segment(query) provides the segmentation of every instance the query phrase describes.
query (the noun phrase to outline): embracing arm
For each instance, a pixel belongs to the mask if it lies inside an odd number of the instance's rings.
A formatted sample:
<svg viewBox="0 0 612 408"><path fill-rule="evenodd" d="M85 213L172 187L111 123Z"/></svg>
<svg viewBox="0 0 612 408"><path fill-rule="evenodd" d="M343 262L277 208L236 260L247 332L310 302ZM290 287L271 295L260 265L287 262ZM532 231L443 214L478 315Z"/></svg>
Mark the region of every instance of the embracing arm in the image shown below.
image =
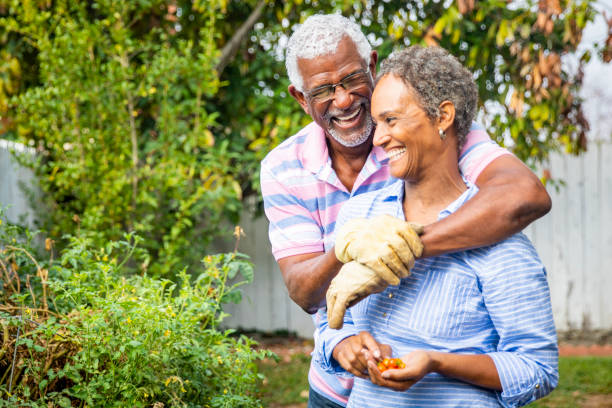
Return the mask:
<svg viewBox="0 0 612 408"><path fill-rule="evenodd" d="M326 253L320 252L290 256L278 260L278 264L280 268L291 299L304 310L309 313L315 313L317 309L325 304L325 295L331 281L337 274L343 264L336 258L334 250Z"/></svg>
<svg viewBox="0 0 612 408"><path fill-rule="evenodd" d="M459 210L440 221L426 226L421 239L424 245L424 256L431 256L493 244L520 231L532 222L546 214L551 209L551 200L545 188L535 174L515 156L506 154L495 159L481 172L476 181L479 190L477 194L462 206Z"/></svg>

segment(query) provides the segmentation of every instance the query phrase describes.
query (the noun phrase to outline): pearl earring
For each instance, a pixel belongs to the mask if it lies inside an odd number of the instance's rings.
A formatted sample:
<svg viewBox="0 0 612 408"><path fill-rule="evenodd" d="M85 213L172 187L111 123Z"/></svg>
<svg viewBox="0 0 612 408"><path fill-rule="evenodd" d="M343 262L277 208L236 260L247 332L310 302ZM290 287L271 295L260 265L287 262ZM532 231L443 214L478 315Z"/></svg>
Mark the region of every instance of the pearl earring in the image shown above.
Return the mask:
<svg viewBox="0 0 612 408"><path fill-rule="evenodd" d="M439 135L442 141L443 140L446 138L446 134L444 130L440 128L439 129Z"/></svg>

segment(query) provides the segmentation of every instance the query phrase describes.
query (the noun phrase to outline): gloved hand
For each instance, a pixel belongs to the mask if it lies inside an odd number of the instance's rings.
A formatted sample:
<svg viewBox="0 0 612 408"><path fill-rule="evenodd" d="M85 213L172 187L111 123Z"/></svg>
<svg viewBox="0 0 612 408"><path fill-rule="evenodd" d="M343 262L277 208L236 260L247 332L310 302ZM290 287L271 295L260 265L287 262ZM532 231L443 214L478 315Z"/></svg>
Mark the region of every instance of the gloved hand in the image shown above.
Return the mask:
<svg viewBox="0 0 612 408"><path fill-rule="evenodd" d="M351 261L344 265L336 276L331 282L326 295L327 307L327 314L329 326L334 329L340 329L343 324L343 319L346 309L352 306L371 294L382 292L389 285L395 285L399 284L400 280L396 275L390 274L391 279L387 280L371 269L355 261Z"/></svg>
<svg viewBox="0 0 612 408"><path fill-rule="evenodd" d="M335 244L335 252L337 259L344 263L354 260L369 267L386 280L391 281L391 274L403 279L408 276L416 258L422 255L423 247L419 236L423 231L423 227L388 215L383 215L367 219L354 219L349 221L339 229Z"/></svg>

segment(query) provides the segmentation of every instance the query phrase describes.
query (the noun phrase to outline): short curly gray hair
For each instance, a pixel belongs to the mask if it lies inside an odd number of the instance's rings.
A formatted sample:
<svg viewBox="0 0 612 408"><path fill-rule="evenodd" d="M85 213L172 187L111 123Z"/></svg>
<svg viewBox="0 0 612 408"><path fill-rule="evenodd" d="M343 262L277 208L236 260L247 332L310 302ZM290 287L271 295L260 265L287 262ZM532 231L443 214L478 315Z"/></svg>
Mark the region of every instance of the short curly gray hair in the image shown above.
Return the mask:
<svg viewBox="0 0 612 408"><path fill-rule="evenodd" d="M464 145L466 136L469 131L477 110L478 98L478 90L472 75L455 57L442 48L438 47L431 47L411 46L403 50L393 53L381 63L378 79L388 74L396 75L415 91L416 96L429 118L433 120L439 116L438 106L445 101L451 101L455 107L455 117L454 124L457 135L459 149Z"/></svg>
<svg viewBox="0 0 612 408"><path fill-rule="evenodd" d="M310 59L335 52L340 41L346 36L352 39L360 55L368 65L370 61L371 46L358 25L342 15L336 14L316 15L308 17L291 36L288 42L285 64L290 81L299 91L303 92L303 79L299 71L297 62L298 58Z"/></svg>

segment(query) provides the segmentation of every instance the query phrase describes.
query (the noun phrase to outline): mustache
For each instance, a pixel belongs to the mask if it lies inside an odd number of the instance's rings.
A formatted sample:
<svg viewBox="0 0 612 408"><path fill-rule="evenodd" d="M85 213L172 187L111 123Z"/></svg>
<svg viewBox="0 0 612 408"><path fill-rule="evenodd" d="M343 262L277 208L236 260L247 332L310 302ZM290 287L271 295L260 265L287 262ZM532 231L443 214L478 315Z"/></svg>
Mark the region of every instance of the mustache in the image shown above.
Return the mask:
<svg viewBox="0 0 612 408"><path fill-rule="evenodd" d="M324 121L329 124L334 117L346 115L348 113L353 113L358 110L363 106L363 107L367 116L370 114L370 107L368 101L359 100L352 105L346 109L340 109L328 110L323 116Z"/></svg>

